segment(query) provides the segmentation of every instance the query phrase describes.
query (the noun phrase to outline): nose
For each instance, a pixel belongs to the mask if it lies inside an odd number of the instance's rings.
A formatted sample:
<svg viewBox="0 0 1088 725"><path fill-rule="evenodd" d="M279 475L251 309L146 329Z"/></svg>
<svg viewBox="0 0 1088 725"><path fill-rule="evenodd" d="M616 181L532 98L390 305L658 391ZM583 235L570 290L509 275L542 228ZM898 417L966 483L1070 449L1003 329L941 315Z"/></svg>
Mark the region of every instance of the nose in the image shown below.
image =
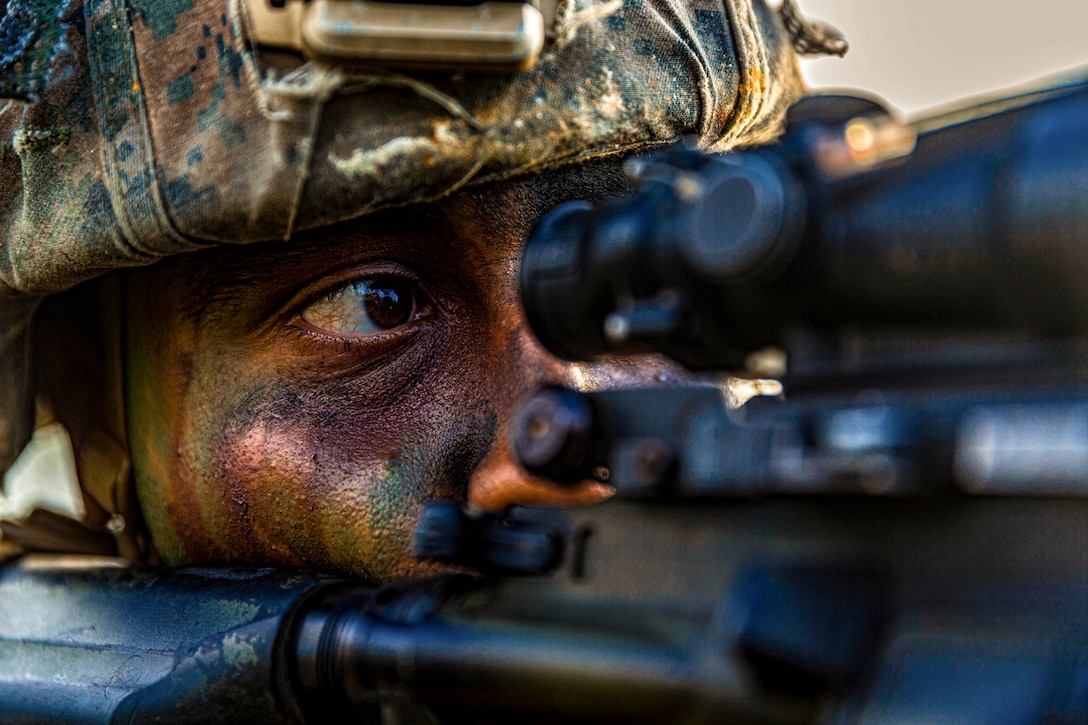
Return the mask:
<svg viewBox="0 0 1088 725"><path fill-rule="evenodd" d="M521 379L510 384L520 392L500 416L499 434L491 449L474 471L469 484L468 503L477 509L498 512L513 504L573 507L590 505L607 499L612 493L611 487L599 481L587 480L573 486L561 485L533 475L524 470L514 457L510 443L510 424L523 397L539 384L552 383L585 391L622 387L642 386L670 382L679 376L677 367L658 358L622 359L604 363L580 364L560 361L542 348L524 325L515 332L520 338L517 348L518 364L507 367L508 375L519 375Z"/></svg>
<svg viewBox="0 0 1088 725"><path fill-rule="evenodd" d="M575 507L590 505L607 499L611 494L611 487L599 482L588 480L572 486L561 486L553 482L532 475L525 471L512 456L506 433L509 427L504 427L504 431L473 474L469 489L469 504L477 509L498 512L513 504Z"/></svg>
<svg viewBox="0 0 1088 725"><path fill-rule="evenodd" d="M560 360L545 350L531 332L518 304L512 303L505 309L501 319L500 347L504 352L501 364L491 366L496 393L491 399L498 401L499 427L497 437L490 450L476 468L469 482L468 499L469 506L482 510L498 512L513 504L568 506L584 506L604 500L611 494L611 488L597 481L587 481L575 486L562 486L528 473L515 461L510 444L511 423L523 398L540 384L578 386L579 382L575 366Z"/></svg>

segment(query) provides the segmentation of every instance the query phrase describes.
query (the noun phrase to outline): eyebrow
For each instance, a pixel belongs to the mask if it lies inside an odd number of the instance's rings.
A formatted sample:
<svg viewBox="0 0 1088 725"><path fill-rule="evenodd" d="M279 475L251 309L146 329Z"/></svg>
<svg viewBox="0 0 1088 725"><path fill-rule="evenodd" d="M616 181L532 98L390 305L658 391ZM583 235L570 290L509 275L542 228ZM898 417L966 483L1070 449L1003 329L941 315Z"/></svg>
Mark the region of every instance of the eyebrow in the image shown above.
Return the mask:
<svg viewBox="0 0 1088 725"><path fill-rule="evenodd" d="M287 288L297 287L301 279L309 279L347 264L410 256L417 250L433 243L434 225L426 214L412 219L412 229L397 229L390 218L356 220L305 232L287 241L273 241L225 246L197 253L189 259L184 286L194 295L196 304L202 306L210 301L227 302L238 297L241 291L246 298L256 294L268 295ZM291 269L290 275L278 274L283 269Z"/></svg>
<svg viewBox="0 0 1088 725"><path fill-rule="evenodd" d="M384 260L403 263L412 268L435 257L427 252L437 244L457 245L467 256L476 245L493 243L496 237L523 238L546 211L573 197L592 199L621 194L628 190L628 183L616 160L600 160L595 164L576 164L505 184L500 183L465 189L441 200L382 211L330 226L302 232L290 240L224 246L194 253L184 285L194 299L183 311L197 319L209 303L232 306L260 297L283 301L304 279L311 280L324 273L350 264ZM483 220L491 233L485 240L473 237L458 219ZM276 271L288 264L293 272L287 279L276 275Z"/></svg>

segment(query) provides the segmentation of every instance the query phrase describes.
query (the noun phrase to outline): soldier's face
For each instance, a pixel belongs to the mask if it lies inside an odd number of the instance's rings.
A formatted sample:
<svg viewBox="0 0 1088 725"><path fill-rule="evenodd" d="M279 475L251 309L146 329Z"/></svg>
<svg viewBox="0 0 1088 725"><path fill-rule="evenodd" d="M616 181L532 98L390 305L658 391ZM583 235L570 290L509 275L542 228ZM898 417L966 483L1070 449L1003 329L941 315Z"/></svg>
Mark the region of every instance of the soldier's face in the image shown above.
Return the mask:
<svg viewBox="0 0 1088 725"><path fill-rule="evenodd" d="M423 502L449 498L495 509L513 501L591 502L608 495L604 486L590 483L564 496L518 472L504 451L503 436L519 398L543 380L580 384L588 377L625 377L627 370L572 368L544 353L527 330L516 295L516 262L525 237L542 212L558 201L557 193L544 193L531 180L479 195L462 194L442 203L392 212L281 244L226 248L172 259L133 275L129 284L127 391L130 430L139 499L157 545L168 563L241 563L298 565L383 579L426 570L408 555L411 533ZM564 195L581 197L594 192L574 183Z"/></svg>

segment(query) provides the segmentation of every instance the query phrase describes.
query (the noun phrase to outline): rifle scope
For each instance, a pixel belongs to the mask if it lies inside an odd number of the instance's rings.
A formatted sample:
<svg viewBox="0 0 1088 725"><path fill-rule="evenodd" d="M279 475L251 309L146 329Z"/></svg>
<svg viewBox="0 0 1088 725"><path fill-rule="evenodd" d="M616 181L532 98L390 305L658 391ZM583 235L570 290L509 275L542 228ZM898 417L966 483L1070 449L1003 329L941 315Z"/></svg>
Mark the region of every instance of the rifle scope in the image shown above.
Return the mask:
<svg viewBox="0 0 1088 725"><path fill-rule="evenodd" d="M859 328L967 330L1066 337L1088 330L1088 85L1083 83L984 107L907 128L858 100L812 98L795 106L785 136L773 146L715 156L682 147L628 164L637 189L632 196L596 205L573 201L552 211L533 233L526 248L521 276L522 299L532 328L545 346L565 360L586 360L609 354L659 350L691 368L741 369L745 355L761 346L786 343L791 330L830 332Z"/></svg>

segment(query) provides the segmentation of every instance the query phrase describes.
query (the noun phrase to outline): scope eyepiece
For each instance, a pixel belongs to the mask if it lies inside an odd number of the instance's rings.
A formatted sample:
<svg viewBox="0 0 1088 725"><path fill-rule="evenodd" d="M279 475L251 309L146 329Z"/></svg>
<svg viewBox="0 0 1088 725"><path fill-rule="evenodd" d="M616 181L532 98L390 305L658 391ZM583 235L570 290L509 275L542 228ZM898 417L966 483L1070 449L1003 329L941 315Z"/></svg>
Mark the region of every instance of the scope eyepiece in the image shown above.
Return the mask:
<svg viewBox="0 0 1088 725"><path fill-rule="evenodd" d="M704 300L718 299L732 288L775 273L792 257L805 215L804 195L786 163L772 153L756 152L711 156L683 147L630 166L629 171L640 186L633 196L590 207L586 202L566 203L547 215L530 237L522 262L521 293L529 322L546 347L564 359L585 360L605 355L660 350L696 368L705 363L691 357L684 350L712 346L727 338L719 334L720 305L711 306L709 318ZM731 363L742 358L739 352L729 351Z"/></svg>

